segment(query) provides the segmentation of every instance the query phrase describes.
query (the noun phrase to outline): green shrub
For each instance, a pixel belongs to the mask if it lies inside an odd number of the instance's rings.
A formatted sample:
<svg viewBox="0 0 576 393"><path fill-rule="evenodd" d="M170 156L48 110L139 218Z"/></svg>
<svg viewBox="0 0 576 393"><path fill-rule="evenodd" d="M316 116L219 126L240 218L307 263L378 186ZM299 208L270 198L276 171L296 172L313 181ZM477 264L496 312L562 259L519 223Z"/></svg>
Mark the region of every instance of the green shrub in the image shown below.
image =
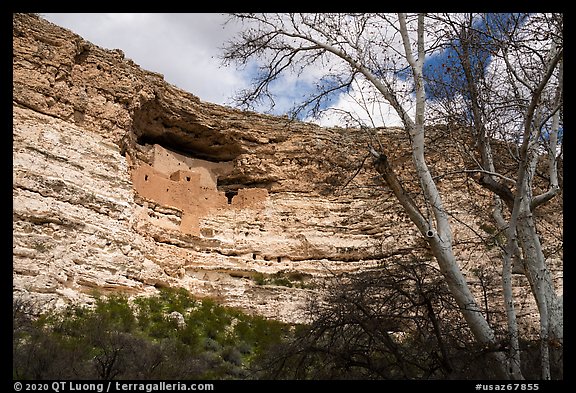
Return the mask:
<svg viewBox="0 0 576 393"><path fill-rule="evenodd" d="M252 278L256 285L273 285L282 286L290 288L294 287L301 288L308 288L313 287L309 284L306 284L304 281L306 274L299 272L282 270L272 274L266 274L259 272L255 273Z"/></svg>
<svg viewBox="0 0 576 393"><path fill-rule="evenodd" d="M70 306L62 310L47 312L32 320L14 312L14 322L13 358L13 377L20 379L216 379L245 378L249 376L250 364L255 356L282 339L283 324L246 314L236 309L224 307L209 299L196 300L185 290L164 289L154 296L138 298L132 301L122 295L98 296L93 307ZM183 315L185 324L180 324L168 315L175 310Z"/></svg>

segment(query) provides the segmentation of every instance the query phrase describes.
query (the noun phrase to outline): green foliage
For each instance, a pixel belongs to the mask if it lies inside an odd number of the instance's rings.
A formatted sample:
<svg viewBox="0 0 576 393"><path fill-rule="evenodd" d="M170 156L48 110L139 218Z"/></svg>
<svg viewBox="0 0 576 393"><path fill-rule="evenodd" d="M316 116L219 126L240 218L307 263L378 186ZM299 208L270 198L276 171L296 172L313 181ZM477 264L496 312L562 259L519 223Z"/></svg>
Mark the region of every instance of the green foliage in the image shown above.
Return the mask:
<svg viewBox="0 0 576 393"><path fill-rule="evenodd" d="M251 362L270 347L280 342L288 330L285 324L248 315L236 309L221 306L209 299L197 300L186 291L165 289L155 296L138 298L132 301L123 295L99 296L92 307L70 306L62 310L46 313L34 318L25 318L19 310L14 310L13 377L20 379L63 379L67 378L108 379L233 379L254 377L250 370Z"/></svg>
<svg viewBox="0 0 576 393"><path fill-rule="evenodd" d="M406 265L413 272L401 281L392 269L359 277L347 285L335 287L328 303L311 303L309 311L315 317L310 325L289 326L280 322L246 314L237 309L222 306L211 300L198 300L181 290L163 290L158 295L130 301L122 295L98 297L92 307L70 306L62 310L36 315L23 305L15 302L13 306L13 378L43 380L98 379L155 380L218 379L364 379L445 378L450 375L458 377L488 377L482 373L490 368L481 355L485 349L474 347L454 312L441 281L432 279L435 273L423 265ZM532 369L538 370L538 343L532 343L534 348L522 351ZM524 373L537 378L537 371ZM408 317L407 309L416 314Z"/></svg>
<svg viewBox="0 0 576 393"><path fill-rule="evenodd" d="M486 246L489 250L497 246L503 246L506 242L506 235L504 231L498 229L491 224L482 223L479 228L490 236L486 239Z"/></svg>
<svg viewBox="0 0 576 393"><path fill-rule="evenodd" d="M257 285L265 285L267 282L266 276L262 273L258 272L253 276L253 279Z"/></svg>
<svg viewBox="0 0 576 393"><path fill-rule="evenodd" d="M304 282L305 278L305 274L298 272L294 272L282 270L272 274L266 274L258 272L254 274L253 278L254 282L258 285L270 285L283 286L291 288L293 287L300 288L311 288L310 284Z"/></svg>
<svg viewBox="0 0 576 393"><path fill-rule="evenodd" d="M196 344L198 340L196 336L196 332L187 325L182 332L178 330L177 322L173 319L169 318L170 313L175 312L185 315L189 309L196 307L196 300L192 299L184 290L163 290L156 296L139 298L134 301L136 318L138 323L138 327L143 335L148 337L157 341L163 339L179 337L189 345Z"/></svg>
<svg viewBox="0 0 576 393"><path fill-rule="evenodd" d="M112 295L105 298L98 298L92 316L103 324L105 328L122 332L131 332L135 326L136 320L127 298L121 295Z"/></svg>

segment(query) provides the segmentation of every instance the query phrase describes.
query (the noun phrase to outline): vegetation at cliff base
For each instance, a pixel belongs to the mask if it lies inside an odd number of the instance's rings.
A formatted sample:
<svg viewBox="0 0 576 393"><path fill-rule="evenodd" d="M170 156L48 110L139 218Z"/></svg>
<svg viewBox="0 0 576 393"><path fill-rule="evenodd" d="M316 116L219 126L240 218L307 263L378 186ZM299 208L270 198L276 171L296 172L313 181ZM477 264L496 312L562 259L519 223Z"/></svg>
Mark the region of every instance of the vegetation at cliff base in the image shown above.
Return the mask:
<svg viewBox="0 0 576 393"><path fill-rule="evenodd" d="M304 311L312 318L309 324L291 325L247 314L237 309L221 306L211 300L194 298L184 289L164 289L154 296L131 299L118 294L97 298L92 306L72 306L35 315L31 304L16 297L13 304L13 378L41 380L91 379L106 380L211 380L234 379L301 380L366 379L392 380L465 379L495 379L489 353L506 350L505 332L500 332L498 348L477 345L459 312L458 307L436 268L427 261L407 259L398 261L355 275L337 277L326 289L326 296L312 299ZM521 340L522 372L529 378L538 379L539 355L537 340ZM504 318L496 309L485 309L495 319ZM555 367L552 372L554 379L561 379L561 370Z"/></svg>
<svg viewBox="0 0 576 393"><path fill-rule="evenodd" d="M222 306L208 299L199 300L194 298L185 290L162 290L158 295L130 300L125 296L116 294L97 298L93 307L79 306L69 306L59 311L46 312L40 315L33 315L31 305L20 299L14 299L13 312L13 378L18 379L214 379L250 379L259 377L250 370L250 363L270 346L280 341L289 332L289 326L257 316L252 316L235 309Z"/></svg>

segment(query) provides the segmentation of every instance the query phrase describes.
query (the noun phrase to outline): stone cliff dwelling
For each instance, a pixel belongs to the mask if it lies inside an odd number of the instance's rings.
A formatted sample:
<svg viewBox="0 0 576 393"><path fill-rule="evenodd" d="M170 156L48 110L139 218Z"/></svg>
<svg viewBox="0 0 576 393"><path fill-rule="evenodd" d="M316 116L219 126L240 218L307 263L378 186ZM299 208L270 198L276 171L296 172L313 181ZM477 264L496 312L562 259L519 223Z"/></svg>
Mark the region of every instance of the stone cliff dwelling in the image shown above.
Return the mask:
<svg viewBox="0 0 576 393"><path fill-rule="evenodd" d="M373 135L354 129L328 128L208 103L170 84L158 74L144 70L118 53L94 46L77 35L30 14L13 14L13 298L31 299L31 305L95 304L93 294L121 293L131 297L152 295L162 288L184 288L194 297L211 298L215 302L286 323L310 322L309 299L321 300L332 279L394 266L436 266L427 243L369 163L365 150L374 135L386 147L407 191L421 202L412 173L403 160L412 156L402 129L383 128ZM431 169L438 175L450 174L450 180L439 183L454 230L454 249L465 277L491 324L502 333L499 317L504 301L501 289L501 232L487 220L492 212L492 197L467 173L456 174L468 165L452 137L465 138L468 132L436 130L427 157ZM563 192L538 217L538 229L558 295L563 290ZM525 274L512 277L520 327L538 336L540 315ZM504 170L515 162L498 161Z"/></svg>
<svg viewBox="0 0 576 393"><path fill-rule="evenodd" d="M219 191L217 187L218 177L231 171L233 165L232 161L224 162L213 162L186 156L158 145L154 144L149 152L151 164L141 162L132 172L133 187L138 195L161 205L178 209L182 211L180 230L184 233L200 237L200 220L211 211L218 209L256 209L263 208L265 202L268 197L268 190L264 188L241 188L236 191Z"/></svg>

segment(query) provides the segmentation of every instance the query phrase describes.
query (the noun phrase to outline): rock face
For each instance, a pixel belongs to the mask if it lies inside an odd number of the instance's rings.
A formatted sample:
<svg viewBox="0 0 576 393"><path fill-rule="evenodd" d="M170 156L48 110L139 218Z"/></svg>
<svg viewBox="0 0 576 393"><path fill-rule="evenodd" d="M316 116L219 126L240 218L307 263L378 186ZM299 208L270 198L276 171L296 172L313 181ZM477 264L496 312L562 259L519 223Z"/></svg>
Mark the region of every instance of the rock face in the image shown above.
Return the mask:
<svg viewBox="0 0 576 393"><path fill-rule="evenodd" d="M330 129L271 116L242 111L202 102L196 97L165 82L160 74L143 70L119 50L107 51L83 40L80 36L35 16L15 14L13 23L13 292L56 304L73 301L90 302L92 293L122 292L142 296L163 287L185 287L198 296L214 297L225 304L285 321L298 322L306 318L300 308L310 296L318 296L323 278L376 266L390 258L431 258L425 243L371 167L365 150L370 137L360 130ZM479 266L495 270L498 253L477 240L488 213L489 195L468 178L440 184L453 218L457 249L465 270L471 271ZM410 155L401 129L375 130L380 142L392 147L390 158L409 181ZM437 131L429 162L440 173L459 166L459 156L445 153L454 147ZM556 258L561 271L561 216L541 221L550 256ZM528 293L525 278L518 276L517 290ZM477 283L479 278L469 272L470 282Z"/></svg>

